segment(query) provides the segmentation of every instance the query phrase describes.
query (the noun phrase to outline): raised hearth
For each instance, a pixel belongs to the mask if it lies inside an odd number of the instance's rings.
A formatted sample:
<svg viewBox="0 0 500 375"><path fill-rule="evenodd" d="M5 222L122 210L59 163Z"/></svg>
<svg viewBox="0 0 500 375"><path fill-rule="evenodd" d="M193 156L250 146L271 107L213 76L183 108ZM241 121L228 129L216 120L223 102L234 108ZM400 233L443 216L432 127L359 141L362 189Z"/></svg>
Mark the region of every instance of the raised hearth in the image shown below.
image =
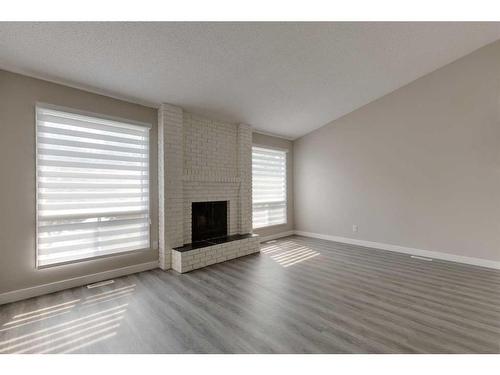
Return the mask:
<svg viewBox="0 0 500 375"><path fill-rule="evenodd" d="M258 235L254 234L235 234L237 235L226 236L203 241L198 241L193 243L182 245L184 246L174 248L175 251L184 252L214 245L226 243L240 240L249 238L258 237Z"/></svg>
<svg viewBox="0 0 500 375"><path fill-rule="evenodd" d="M255 234L239 234L237 235L227 236L207 241L202 241L185 245L172 249L172 268L176 271L182 273L217 263L258 252L260 251L259 235Z"/></svg>

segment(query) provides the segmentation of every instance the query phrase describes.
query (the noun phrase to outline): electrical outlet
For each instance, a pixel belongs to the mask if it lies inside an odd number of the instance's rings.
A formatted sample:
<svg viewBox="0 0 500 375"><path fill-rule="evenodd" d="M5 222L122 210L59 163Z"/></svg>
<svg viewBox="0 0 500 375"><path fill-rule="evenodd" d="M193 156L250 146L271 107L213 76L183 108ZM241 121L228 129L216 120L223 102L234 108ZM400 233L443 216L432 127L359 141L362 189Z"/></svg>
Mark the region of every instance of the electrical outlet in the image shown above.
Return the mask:
<svg viewBox="0 0 500 375"><path fill-rule="evenodd" d="M358 226L357 224L353 224L352 227L352 231L354 232L358 232Z"/></svg>

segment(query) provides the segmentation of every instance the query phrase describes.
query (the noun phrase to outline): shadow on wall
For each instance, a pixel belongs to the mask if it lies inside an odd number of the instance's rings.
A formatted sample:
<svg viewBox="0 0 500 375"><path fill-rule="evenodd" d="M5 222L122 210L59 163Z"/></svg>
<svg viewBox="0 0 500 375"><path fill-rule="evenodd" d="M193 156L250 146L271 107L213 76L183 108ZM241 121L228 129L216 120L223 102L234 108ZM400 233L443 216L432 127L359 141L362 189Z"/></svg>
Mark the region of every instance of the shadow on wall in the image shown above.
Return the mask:
<svg viewBox="0 0 500 375"><path fill-rule="evenodd" d="M0 327L0 353L69 353L107 339L117 335L117 331L125 315L128 303L124 303L135 291L135 284L93 294L85 298L77 299L15 315ZM91 308L91 312L85 314L85 310ZM72 320L72 315L79 316Z"/></svg>

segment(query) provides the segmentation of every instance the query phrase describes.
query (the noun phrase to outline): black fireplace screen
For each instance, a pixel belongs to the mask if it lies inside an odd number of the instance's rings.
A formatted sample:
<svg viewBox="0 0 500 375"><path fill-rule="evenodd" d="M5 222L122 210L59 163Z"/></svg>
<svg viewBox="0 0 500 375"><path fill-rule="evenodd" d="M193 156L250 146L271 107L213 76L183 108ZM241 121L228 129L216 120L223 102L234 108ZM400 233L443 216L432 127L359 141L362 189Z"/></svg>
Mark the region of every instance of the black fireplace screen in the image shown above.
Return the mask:
<svg viewBox="0 0 500 375"><path fill-rule="evenodd" d="M220 237L227 236L227 201L214 201L210 202L192 202L192 242L201 241Z"/></svg>

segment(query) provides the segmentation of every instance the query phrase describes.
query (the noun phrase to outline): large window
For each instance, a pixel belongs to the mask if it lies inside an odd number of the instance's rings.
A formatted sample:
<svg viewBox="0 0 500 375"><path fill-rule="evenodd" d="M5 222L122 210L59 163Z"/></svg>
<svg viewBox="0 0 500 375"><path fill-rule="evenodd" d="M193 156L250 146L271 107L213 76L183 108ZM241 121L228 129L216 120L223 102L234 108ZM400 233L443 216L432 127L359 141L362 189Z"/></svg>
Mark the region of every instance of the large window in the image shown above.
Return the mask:
<svg viewBox="0 0 500 375"><path fill-rule="evenodd" d="M48 106L36 107L37 151L37 264L40 267L142 249L150 248L149 187L149 125L81 114Z"/></svg>
<svg viewBox="0 0 500 375"><path fill-rule="evenodd" d="M287 223L286 183L286 152L284 151L254 146L252 150L253 190L253 228L258 228Z"/></svg>

